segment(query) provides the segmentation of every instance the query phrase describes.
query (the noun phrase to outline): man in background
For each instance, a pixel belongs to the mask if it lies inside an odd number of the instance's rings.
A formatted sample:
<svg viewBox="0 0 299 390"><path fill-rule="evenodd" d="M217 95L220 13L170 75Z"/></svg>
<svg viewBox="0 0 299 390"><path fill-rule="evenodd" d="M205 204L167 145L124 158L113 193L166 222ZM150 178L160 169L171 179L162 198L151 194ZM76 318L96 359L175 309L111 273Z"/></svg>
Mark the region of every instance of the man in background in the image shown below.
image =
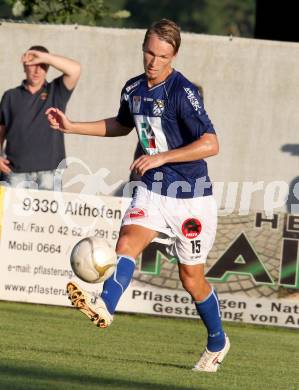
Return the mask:
<svg viewBox="0 0 299 390"><path fill-rule="evenodd" d="M64 113L68 102L80 76L80 64L68 58L52 54L44 46L33 46L23 54L21 59L26 77L21 85L5 92L0 103L0 146L1 150L0 161L0 171L3 180L13 187L32 188L48 190L61 190L61 171L55 171L65 156L64 135L60 132L54 132L50 127L44 114L47 109L53 105L59 107ZM50 82L45 79L50 65L63 74Z"/></svg>

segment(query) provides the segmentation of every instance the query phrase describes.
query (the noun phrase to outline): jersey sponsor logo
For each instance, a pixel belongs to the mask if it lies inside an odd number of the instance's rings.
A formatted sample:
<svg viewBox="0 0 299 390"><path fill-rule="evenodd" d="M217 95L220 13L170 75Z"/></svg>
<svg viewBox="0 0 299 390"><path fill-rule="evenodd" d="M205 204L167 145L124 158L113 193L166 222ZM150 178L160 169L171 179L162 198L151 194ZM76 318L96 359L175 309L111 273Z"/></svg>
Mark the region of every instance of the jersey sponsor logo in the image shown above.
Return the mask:
<svg viewBox="0 0 299 390"><path fill-rule="evenodd" d="M141 218L146 216L146 211L142 209L138 208L133 208L128 211L128 217L132 219L137 218Z"/></svg>
<svg viewBox="0 0 299 390"><path fill-rule="evenodd" d="M185 237L190 239L194 239L196 237L201 233L202 227L201 223L198 219L194 218L189 218L185 220L182 225L182 232Z"/></svg>
<svg viewBox="0 0 299 390"><path fill-rule="evenodd" d="M141 96L133 96L133 113L138 114L140 112L141 100Z"/></svg>
<svg viewBox="0 0 299 390"><path fill-rule="evenodd" d="M184 89L187 95L187 97L194 109L199 112L201 107L201 106L198 100L194 94L194 93L191 89L191 88L184 87Z"/></svg>
<svg viewBox="0 0 299 390"><path fill-rule="evenodd" d="M156 116L162 116L165 107L164 100L159 99L155 99L153 103L153 114Z"/></svg>
<svg viewBox="0 0 299 390"><path fill-rule="evenodd" d="M143 148L148 154L152 155L158 153L158 151L156 145L155 135L153 130L148 122L141 122L141 127L140 142Z"/></svg>
<svg viewBox="0 0 299 390"><path fill-rule="evenodd" d="M126 92L128 93L133 89L139 85L141 81L141 80L142 79L138 80L132 84L126 87Z"/></svg>
<svg viewBox="0 0 299 390"><path fill-rule="evenodd" d="M134 115L134 119L139 140L141 145L143 149L146 154L153 155L168 150L168 144L163 130L161 118L162 117L156 116Z"/></svg>

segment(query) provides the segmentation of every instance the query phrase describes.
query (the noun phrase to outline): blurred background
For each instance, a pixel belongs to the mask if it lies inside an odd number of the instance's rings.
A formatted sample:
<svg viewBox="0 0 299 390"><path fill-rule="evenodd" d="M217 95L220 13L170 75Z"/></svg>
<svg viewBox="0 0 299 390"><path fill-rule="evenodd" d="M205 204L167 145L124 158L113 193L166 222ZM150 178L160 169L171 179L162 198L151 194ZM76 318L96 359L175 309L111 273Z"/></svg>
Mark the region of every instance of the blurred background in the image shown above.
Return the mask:
<svg viewBox="0 0 299 390"><path fill-rule="evenodd" d="M76 23L82 25L129 28L146 28L150 23L163 17L175 20L185 32L190 32L215 35L229 35L252 38L259 38L286 41L298 41L299 31L296 27L296 1L286 0L281 3L265 0L189 0L185 1L177 0L0 0L0 19L22 20L28 22L39 22L63 24L72 24Z"/></svg>

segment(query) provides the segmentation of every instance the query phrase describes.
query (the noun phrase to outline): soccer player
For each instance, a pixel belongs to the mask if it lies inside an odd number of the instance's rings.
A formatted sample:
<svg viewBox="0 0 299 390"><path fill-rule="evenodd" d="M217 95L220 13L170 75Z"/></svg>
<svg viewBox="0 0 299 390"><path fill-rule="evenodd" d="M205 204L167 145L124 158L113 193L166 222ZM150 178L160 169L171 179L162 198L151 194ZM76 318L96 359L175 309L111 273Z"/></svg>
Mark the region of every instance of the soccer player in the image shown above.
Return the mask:
<svg viewBox="0 0 299 390"><path fill-rule="evenodd" d="M131 203L123 219L119 239L116 246L118 262L115 274L105 281L101 295L95 304L91 304L91 297L76 284L72 282L68 283L67 290L72 303L83 313L101 327L106 327L111 324L118 301L132 279L136 258L150 242L162 233L172 238L174 252L179 261L179 273L183 286L193 299L197 310L208 332L207 346L193 370L215 372L228 352L230 345L229 340L222 328L218 298L215 290L204 277L204 264L215 237L217 221L217 209L213 196L205 159L218 153L218 143L214 128L203 106L202 99L196 87L179 72L172 68L172 62L178 52L181 40L179 27L172 21L163 18L151 26L146 32L143 44L144 73L128 81L122 90L120 107L117 117L86 123L71 122L60 110L54 108L47 110L48 120L53 128L69 133L111 137L127 135L135 126L140 143L145 153L134 161L130 168L142 177L142 183L136 189Z"/></svg>

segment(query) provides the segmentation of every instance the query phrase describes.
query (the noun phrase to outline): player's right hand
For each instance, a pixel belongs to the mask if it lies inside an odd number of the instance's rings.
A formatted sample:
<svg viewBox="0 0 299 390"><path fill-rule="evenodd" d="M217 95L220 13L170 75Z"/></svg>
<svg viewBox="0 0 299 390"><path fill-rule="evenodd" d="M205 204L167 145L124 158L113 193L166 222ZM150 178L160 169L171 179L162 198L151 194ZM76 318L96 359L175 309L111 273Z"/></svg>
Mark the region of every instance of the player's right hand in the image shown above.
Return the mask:
<svg viewBox="0 0 299 390"><path fill-rule="evenodd" d="M47 117L49 123L52 128L58 130L65 132L71 132L71 123L68 119L63 112L56 108L51 107L45 113Z"/></svg>
<svg viewBox="0 0 299 390"><path fill-rule="evenodd" d="M9 166L10 162L10 161L3 157L0 157L0 171L5 174L7 174L11 173L11 170Z"/></svg>

